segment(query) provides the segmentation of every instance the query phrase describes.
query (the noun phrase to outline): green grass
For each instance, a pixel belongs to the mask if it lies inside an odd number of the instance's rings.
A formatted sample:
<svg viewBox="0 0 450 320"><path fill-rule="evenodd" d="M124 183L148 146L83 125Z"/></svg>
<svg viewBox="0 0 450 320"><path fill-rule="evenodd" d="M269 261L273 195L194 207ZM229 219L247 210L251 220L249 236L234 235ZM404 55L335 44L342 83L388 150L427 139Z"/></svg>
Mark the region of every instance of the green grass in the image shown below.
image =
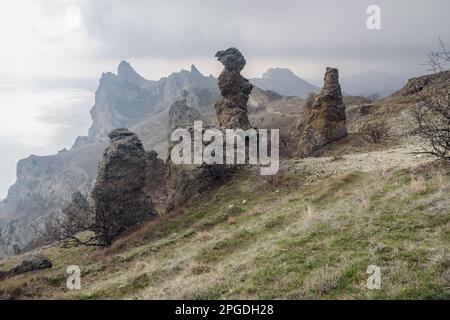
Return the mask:
<svg viewBox="0 0 450 320"><path fill-rule="evenodd" d="M450 299L450 204L449 189L433 174L427 176L417 185L409 170L402 170L382 172L355 172L317 179L311 186L303 184L306 173L285 175L282 186L268 185L261 177L244 174L203 198L196 207L186 208L182 213L148 224L106 252L87 248L64 248L52 247L45 249L56 265L54 269L24 276L23 283L37 277L46 277L46 283L51 289L42 288L43 296L79 299L138 298L164 299L274 299ZM66 267L71 264L81 265L83 289L79 292L69 292L64 288ZM381 290L366 289L366 268L373 264L381 268ZM227 210L232 203L237 210Z"/></svg>

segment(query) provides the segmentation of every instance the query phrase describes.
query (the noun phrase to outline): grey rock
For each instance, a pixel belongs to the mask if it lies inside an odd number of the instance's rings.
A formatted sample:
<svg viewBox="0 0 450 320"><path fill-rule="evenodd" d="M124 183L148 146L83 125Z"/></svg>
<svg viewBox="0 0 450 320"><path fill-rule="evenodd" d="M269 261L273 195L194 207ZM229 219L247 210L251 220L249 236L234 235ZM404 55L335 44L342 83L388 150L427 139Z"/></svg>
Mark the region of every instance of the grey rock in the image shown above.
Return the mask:
<svg viewBox="0 0 450 320"><path fill-rule="evenodd" d="M145 191L146 177L146 157L144 148L138 137L133 133L126 129L119 129L112 131L109 135L111 140L108 146L105 150L99 165L98 176L94 187L91 196L95 204L95 221L97 226L100 226L103 231L99 238L102 243L109 244L123 232L128 229L132 228L153 217L157 216L157 213L153 206L152 200Z"/></svg>
<svg viewBox="0 0 450 320"><path fill-rule="evenodd" d="M9 273L14 276L15 275L23 274L29 272L37 270L47 269L52 268L53 265L50 259L46 257L41 254L33 254L23 259L18 265L11 269Z"/></svg>
<svg viewBox="0 0 450 320"><path fill-rule="evenodd" d="M219 51L216 53L215 57L224 65L225 69L229 70L230 71L236 71L238 72L242 71L246 64L246 61L244 57L238 49L233 47L225 50Z"/></svg>
<svg viewBox="0 0 450 320"><path fill-rule="evenodd" d="M345 106L343 103L341 90L339 82L339 75L337 69L327 67L324 79L324 85L319 95L313 95L309 97L301 112L298 120L294 124L290 130L290 138L294 145L296 153L300 156L308 156L322 147L347 135Z"/></svg>
<svg viewBox="0 0 450 320"><path fill-rule="evenodd" d="M175 143L171 142L169 145L168 156L166 161L167 173L166 177L167 194L166 211L170 211L176 209L199 196L203 192L213 188L218 182L227 178L230 169L229 166L221 165L175 164L171 158L171 153ZM177 117L181 114L186 114L189 121L179 121L176 119L170 120L171 126L175 129L181 127L189 131L192 142L194 134L193 122L198 115L192 107L186 106L184 101L180 103L177 102L172 105L170 113L172 117ZM220 129L212 125L205 125L202 129Z"/></svg>
<svg viewBox="0 0 450 320"><path fill-rule="evenodd" d="M215 55L218 59L225 67L219 77L218 85L223 98L215 104L215 108L218 122L220 127L227 128L238 128L247 129L251 127L248 117L247 105L253 86L250 82L241 75L240 72L244 67L246 63L245 59L238 49L234 48L230 48L224 51L220 51Z"/></svg>

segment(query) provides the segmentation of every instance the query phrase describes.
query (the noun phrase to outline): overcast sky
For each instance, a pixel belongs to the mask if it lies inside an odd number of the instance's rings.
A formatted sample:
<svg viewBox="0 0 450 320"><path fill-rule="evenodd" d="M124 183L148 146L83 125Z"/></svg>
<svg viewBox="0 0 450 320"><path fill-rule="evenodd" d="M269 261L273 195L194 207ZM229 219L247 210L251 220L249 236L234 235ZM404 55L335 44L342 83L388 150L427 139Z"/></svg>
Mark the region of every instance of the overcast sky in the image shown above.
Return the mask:
<svg viewBox="0 0 450 320"><path fill-rule="evenodd" d="M285 0L274 1L202 0L127 1L111 0L0 0L0 104L2 109L0 137L0 146L7 155L0 159L0 199L14 180L15 163L18 159L32 153L42 154L55 152L63 146L70 146L76 135L85 134L89 123L88 111L92 104L96 82L103 71L115 71L121 59L126 59L147 79L156 79L194 64L204 73L217 75L221 67L213 58L216 50L237 46L247 58L248 64L244 72L247 77L259 76L269 67L289 67L300 76L320 84L325 66L338 66L342 75L372 70L387 71L405 78L426 72L421 64L429 51L437 48L439 37L450 44L450 1L389 0L319 1ZM369 31L366 26L366 9L373 3L381 8L381 30Z"/></svg>

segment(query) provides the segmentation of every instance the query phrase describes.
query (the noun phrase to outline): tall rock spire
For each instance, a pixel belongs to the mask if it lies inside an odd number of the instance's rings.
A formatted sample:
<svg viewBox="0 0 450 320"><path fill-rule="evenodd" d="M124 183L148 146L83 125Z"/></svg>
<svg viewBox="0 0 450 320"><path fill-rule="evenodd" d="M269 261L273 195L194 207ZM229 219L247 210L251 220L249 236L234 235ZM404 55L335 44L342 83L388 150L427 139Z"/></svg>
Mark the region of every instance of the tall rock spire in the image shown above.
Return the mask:
<svg viewBox="0 0 450 320"><path fill-rule="evenodd" d="M215 56L224 65L224 69L219 77L218 85L221 92L222 98L215 105L217 117L220 127L227 128L239 128L246 129L250 128L250 124L247 113L247 103L251 92L253 88L252 84L240 74L246 63L246 60L239 50L235 48L229 48L229 49L217 52Z"/></svg>
<svg viewBox="0 0 450 320"><path fill-rule="evenodd" d="M343 103L341 89L339 82L339 76L338 69L327 67L324 79L324 85L319 95L314 95L309 98L301 112L300 117L290 130L290 135L296 147L296 152L301 156L307 156L322 147L334 141L347 135L345 107Z"/></svg>

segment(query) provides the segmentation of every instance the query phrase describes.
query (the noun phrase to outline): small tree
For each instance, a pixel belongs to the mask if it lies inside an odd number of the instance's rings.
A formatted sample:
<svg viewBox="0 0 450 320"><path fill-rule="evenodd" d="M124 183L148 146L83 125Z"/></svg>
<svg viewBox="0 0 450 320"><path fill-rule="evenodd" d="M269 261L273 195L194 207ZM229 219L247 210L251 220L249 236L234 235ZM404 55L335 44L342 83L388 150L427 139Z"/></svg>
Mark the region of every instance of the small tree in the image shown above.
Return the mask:
<svg viewBox="0 0 450 320"><path fill-rule="evenodd" d="M72 197L70 204L62 210L62 215L58 218L47 223L43 232L40 238L41 242L46 243L52 243L56 242L68 246L73 245L102 246L103 244L98 241L98 228L94 221L93 209L84 195L80 192L75 192ZM89 231L92 235L82 234Z"/></svg>
<svg viewBox="0 0 450 320"><path fill-rule="evenodd" d="M388 136L389 131L389 127L388 126L384 120L380 120L374 122L365 124L361 129L361 132L366 140L376 144L380 143L384 138Z"/></svg>
<svg viewBox="0 0 450 320"><path fill-rule="evenodd" d="M415 124L416 124L414 132L416 133L425 140L426 144L422 153L427 153L435 156L440 159L450 160L450 92L449 88L443 88L437 89L433 88L424 93L421 94L422 102L414 111Z"/></svg>
<svg viewBox="0 0 450 320"><path fill-rule="evenodd" d="M443 71L448 70L448 65L450 62L450 52L447 48L444 42L440 39L439 38L440 46L440 50L438 51L434 51L430 52L427 56L427 61L424 65L428 66L429 67L428 71L435 73L437 73Z"/></svg>
<svg viewBox="0 0 450 320"><path fill-rule="evenodd" d="M445 83L441 86L417 89L416 92L421 98L421 103L414 111L415 126L414 133L418 134L426 142L424 149L421 153L425 153L433 155L440 159L446 160L450 160L450 88ZM432 52L428 56L428 61L426 65L430 66L430 70L435 73L447 70L450 62L450 53L441 39L440 39L441 50Z"/></svg>

